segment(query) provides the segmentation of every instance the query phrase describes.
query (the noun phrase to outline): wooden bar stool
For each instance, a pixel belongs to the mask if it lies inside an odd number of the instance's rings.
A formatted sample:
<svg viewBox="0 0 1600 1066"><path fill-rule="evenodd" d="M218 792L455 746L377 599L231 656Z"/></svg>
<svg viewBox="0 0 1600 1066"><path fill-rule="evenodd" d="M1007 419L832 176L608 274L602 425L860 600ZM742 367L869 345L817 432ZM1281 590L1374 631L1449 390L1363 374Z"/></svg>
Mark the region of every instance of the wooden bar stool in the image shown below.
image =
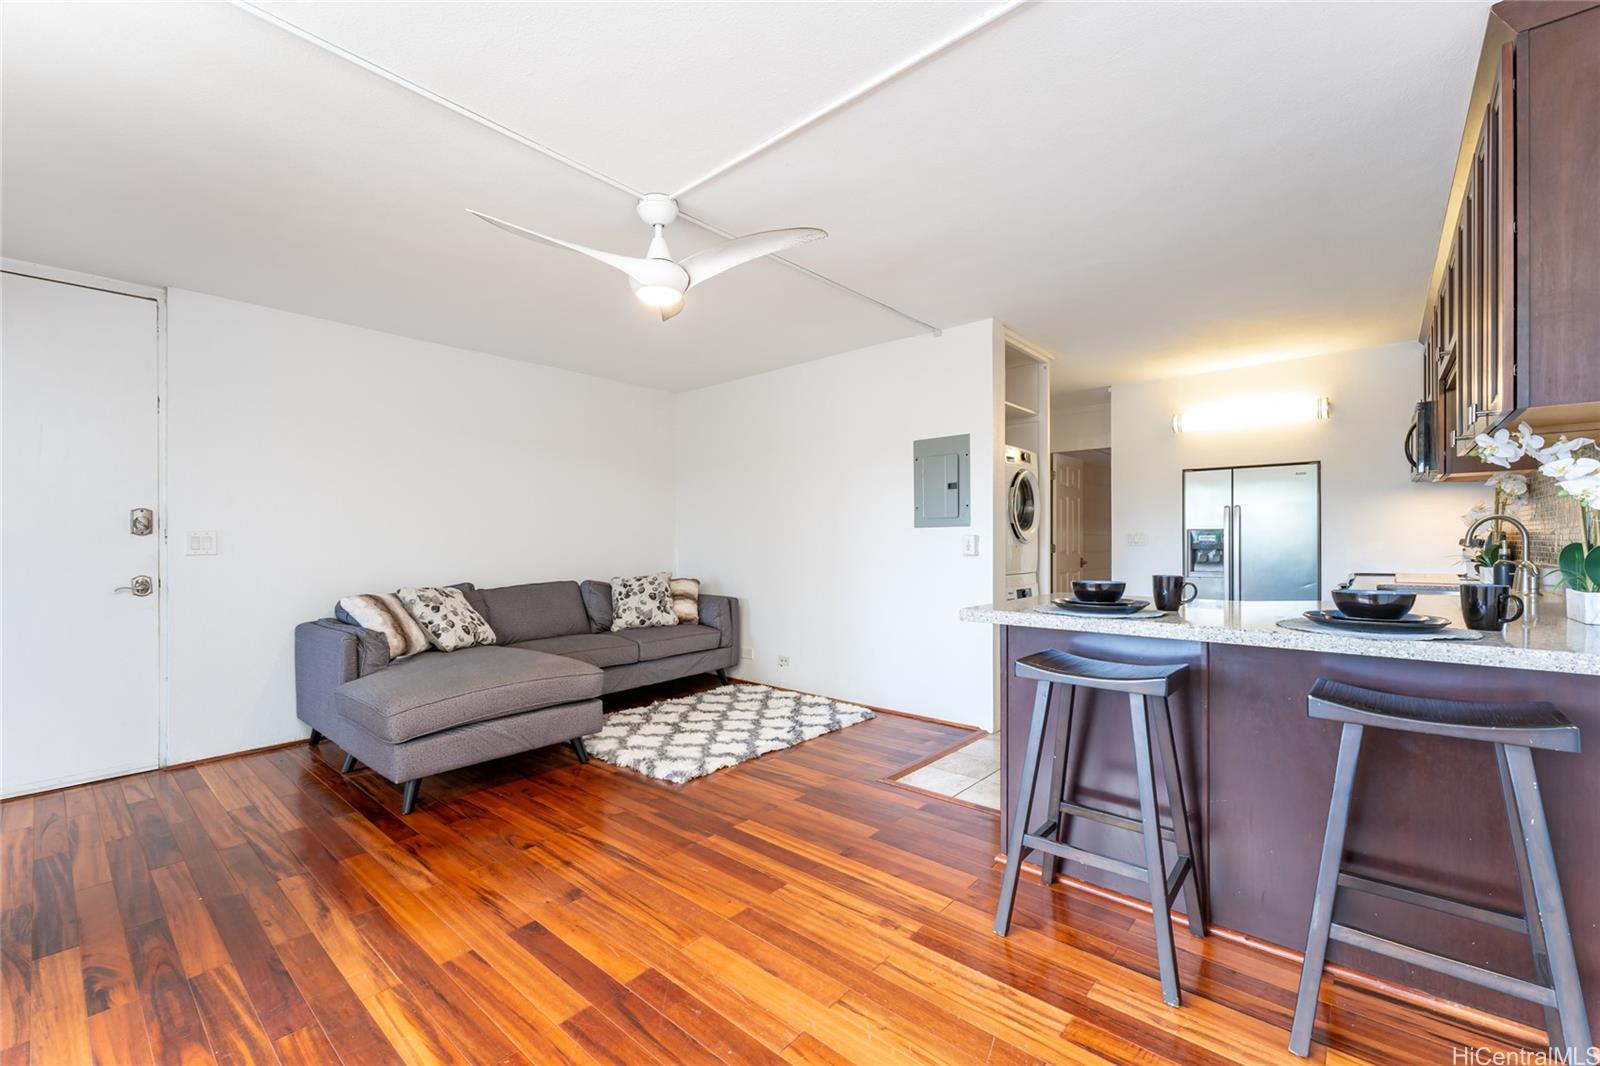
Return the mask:
<svg viewBox="0 0 1600 1066"><path fill-rule="evenodd" d="M1187 668L1182 664L1132 664L1092 659L1052 649L1019 659L1014 666L1017 677L1038 681L994 928L1001 937L1008 933L1023 854L1031 848L1044 853L1043 881L1052 883L1058 859L1066 858L1145 883L1152 912L1163 999L1172 1007L1181 1003L1169 907L1182 890L1191 934L1204 937L1206 916L1201 906L1201 859L1194 846L1173 736L1167 698L1183 683ZM1071 801L1065 778L1075 693L1081 687L1128 694L1141 816L1136 819ZM1140 866L1066 844L1066 830L1071 817L1079 817L1142 834L1146 865ZM1058 723L1051 761L1048 820L1032 831L1028 830L1052 694L1056 686L1068 687L1066 714ZM1152 723L1158 738L1172 827L1159 824L1151 738ZM1173 841L1177 857L1169 873L1163 853L1163 839Z"/></svg>
<svg viewBox="0 0 1600 1066"><path fill-rule="evenodd" d="M1404 696L1318 679L1307 697L1309 717L1344 722L1289 1047L1297 1056L1309 1053L1322 973L1330 939L1542 1005L1550 1047L1569 1049L1585 1062L1591 1039L1566 912L1530 749L1579 752L1580 730L1548 703L1489 704ZM1517 916L1344 871L1343 849L1362 737L1365 726L1493 743L1525 913ZM1407 945L1331 920L1340 890L1368 893L1526 934L1531 944L1537 981L1530 982Z"/></svg>

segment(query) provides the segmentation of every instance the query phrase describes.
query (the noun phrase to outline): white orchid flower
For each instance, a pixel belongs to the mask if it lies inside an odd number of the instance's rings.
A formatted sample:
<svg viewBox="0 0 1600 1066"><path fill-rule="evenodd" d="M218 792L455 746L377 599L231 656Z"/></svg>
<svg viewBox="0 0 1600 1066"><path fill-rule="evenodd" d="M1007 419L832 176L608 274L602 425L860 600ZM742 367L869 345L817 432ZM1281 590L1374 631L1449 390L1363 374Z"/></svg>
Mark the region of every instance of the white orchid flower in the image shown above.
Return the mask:
<svg viewBox="0 0 1600 1066"><path fill-rule="evenodd" d="M1554 443L1550 448L1546 449L1544 455L1540 456L1541 460L1547 462L1563 456L1569 457L1577 451L1594 443L1590 438L1578 438L1569 440L1563 436Z"/></svg>
<svg viewBox="0 0 1600 1066"><path fill-rule="evenodd" d="M1600 510L1600 477L1593 470L1600 470L1600 463L1593 460L1582 460L1596 464L1594 468L1585 475L1559 481L1559 487L1564 493L1578 501L1581 506Z"/></svg>
<svg viewBox="0 0 1600 1066"><path fill-rule="evenodd" d="M1544 448L1545 443L1543 437L1536 434L1528 423L1524 422L1518 424L1516 438L1526 453L1534 453Z"/></svg>
<svg viewBox="0 0 1600 1066"><path fill-rule="evenodd" d="M1509 431L1503 428L1492 435L1480 434L1475 439L1477 455L1485 462L1508 468L1510 464L1524 457L1525 450L1519 441L1513 440Z"/></svg>
<svg viewBox="0 0 1600 1066"><path fill-rule="evenodd" d="M1489 487L1508 497L1515 498L1525 496L1528 491L1528 483L1525 476L1518 473L1505 472L1493 475L1485 482Z"/></svg>
<svg viewBox="0 0 1600 1066"><path fill-rule="evenodd" d="M1463 524L1470 526L1474 523L1494 513L1492 507L1487 504L1480 503L1474 505L1469 511L1461 516Z"/></svg>
<svg viewBox="0 0 1600 1066"><path fill-rule="evenodd" d="M1592 458L1577 458L1569 453L1563 453L1540 466L1540 473L1559 482L1584 479L1600 470L1600 460Z"/></svg>

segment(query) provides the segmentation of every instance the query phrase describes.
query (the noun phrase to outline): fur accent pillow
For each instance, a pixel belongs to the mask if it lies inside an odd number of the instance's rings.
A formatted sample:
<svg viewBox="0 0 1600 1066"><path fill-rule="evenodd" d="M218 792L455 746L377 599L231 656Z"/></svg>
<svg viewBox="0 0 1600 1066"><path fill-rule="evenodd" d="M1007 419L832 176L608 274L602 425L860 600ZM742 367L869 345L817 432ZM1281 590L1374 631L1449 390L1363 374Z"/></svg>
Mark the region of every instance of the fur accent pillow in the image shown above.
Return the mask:
<svg viewBox="0 0 1600 1066"><path fill-rule="evenodd" d="M633 628L675 625L678 621L672 609L669 573L662 572L638 577L615 577L611 579L613 613L612 632Z"/></svg>
<svg viewBox="0 0 1600 1066"><path fill-rule="evenodd" d="M387 640L391 661L397 661L426 650L430 647L427 636L395 594L365 594L341 598L335 606L335 617L341 622L378 632Z"/></svg>
<svg viewBox="0 0 1600 1066"><path fill-rule="evenodd" d="M494 645L497 641L496 635L485 619L469 604L462 590L452 587L400 588L395 595L425 632L429 643L439 650L447 652L477 645Z"/></svg>
<svg viewBox="0 0 1600 1066"><path fill-rule="evenodd" d="M698 602L700 583L697 579L672 578L669 583L673 611L678 624L699 624Z"/></svg>

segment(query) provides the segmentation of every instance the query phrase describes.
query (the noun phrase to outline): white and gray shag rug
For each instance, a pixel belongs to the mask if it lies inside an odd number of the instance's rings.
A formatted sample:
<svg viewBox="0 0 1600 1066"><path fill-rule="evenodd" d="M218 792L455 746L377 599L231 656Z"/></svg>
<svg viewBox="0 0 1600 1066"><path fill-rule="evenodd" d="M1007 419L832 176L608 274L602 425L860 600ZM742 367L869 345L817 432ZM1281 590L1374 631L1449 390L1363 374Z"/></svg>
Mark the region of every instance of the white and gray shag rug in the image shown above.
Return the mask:
<svg viewBox="0 0 1600 1066"><path fill-rule="evenodd" d="M678 784L874 717L869 709L823 697L749 684L737 684L655 703L647 707L608 713L601 731L584 739L589 753L598 759L662 780Z"/></svg>

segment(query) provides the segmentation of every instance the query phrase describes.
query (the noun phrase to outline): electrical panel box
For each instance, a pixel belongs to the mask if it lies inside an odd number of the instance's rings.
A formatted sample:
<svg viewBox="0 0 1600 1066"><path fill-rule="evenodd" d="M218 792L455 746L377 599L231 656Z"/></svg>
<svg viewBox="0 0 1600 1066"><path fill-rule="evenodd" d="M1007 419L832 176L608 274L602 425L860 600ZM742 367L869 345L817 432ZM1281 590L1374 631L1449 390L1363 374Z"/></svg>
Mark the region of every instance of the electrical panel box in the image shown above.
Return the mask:
<svg viewBox="0 0 1600 1066"><path fill-rule="evenodd" d="M914 475L915 527L970 526L970 459L969 434L914 441L913 445Z"/></svg>

